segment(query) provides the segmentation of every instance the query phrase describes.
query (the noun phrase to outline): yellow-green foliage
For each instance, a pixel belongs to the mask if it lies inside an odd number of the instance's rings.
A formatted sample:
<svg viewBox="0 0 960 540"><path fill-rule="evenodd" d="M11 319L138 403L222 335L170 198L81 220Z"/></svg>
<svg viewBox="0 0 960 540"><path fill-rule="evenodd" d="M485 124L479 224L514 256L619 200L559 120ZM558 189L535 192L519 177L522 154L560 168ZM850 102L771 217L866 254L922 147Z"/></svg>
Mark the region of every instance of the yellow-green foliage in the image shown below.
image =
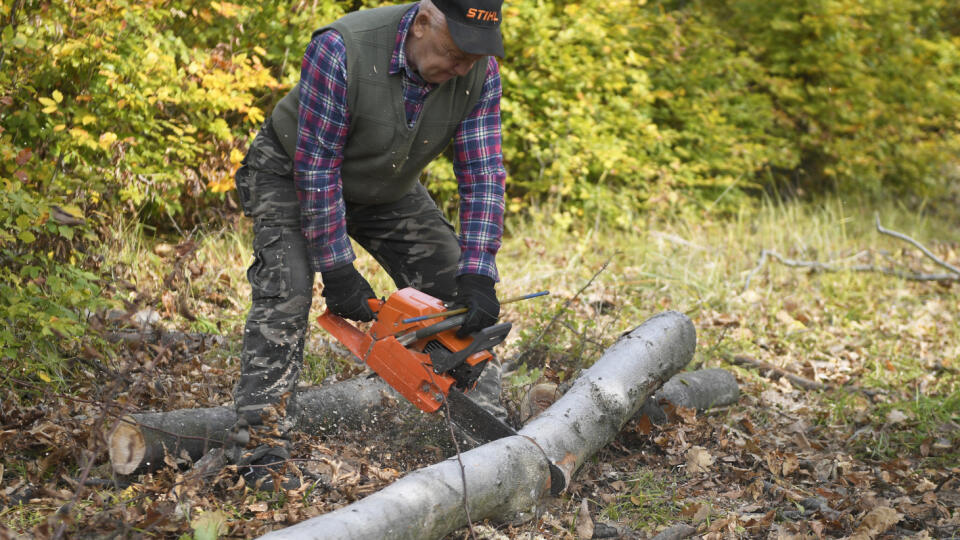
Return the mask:
<svg viewBox="0 0 960 540"><path fill-rule="evenodd" d="M813 191L832 189L931 193L948 184L942 167L956 158L960 143L954 111L960 107L960 47L955 20L958 9L944 0L905 1L811 0L797 2L733 1L653 2L585 0L573 3L530 1L508 4L505 16L509 51L504 65L506 148L513 196L558 195L574 209L589 207L602 190L618 194L605 211L612 218L627 222L638 205L655 208L691 198L711 203L723 194L732 203L740 192L785 179Z"/></svg>
<svg viewBox="0 0 960 540"><path fill-rule="evenodd" d="M277 77L289 81L299 68L299 52L292 53L289 69L281 69L286 51L303 47L288 26L304 27L313 16L336 16L343 12L332 3L317 11L304 8L294 14L282 5L264 11L258 4L240 5L227 2L58 1L19 0L0 2L0 20L7 22L0 32L0 181L5 185L0 195L0 321L0 356L39 359L53 369L59 356L77 350L88 313L102 306L102 286L83 245L95 239L97 224L111 220L117 212L138 212L145 221L168 224L170 217L196 219L196 210L232 188L232 175L244 153L247 135L258 127L275 94L286 90ZM84 224L64 224L52 220L55 205L71 221L84 217Z"/></svg>
<svg viewBox="0 0 960 540"><path fill-rule="evenodd" d="M789 2L766 2L758 0L735 0L727 2L701 2L700 7L710 14L716 25L729 35L738 37L738 47L764 67L763 76L753 81L758 90L771 97L778 120L770 127L798 154L804 183L817 190L835 182L843 188L884 189L925 192L946 185L941 166L955 157L960 146L956 113L960 108L960 39L956 21L960 11L952 0L805 0Z"/></svg>

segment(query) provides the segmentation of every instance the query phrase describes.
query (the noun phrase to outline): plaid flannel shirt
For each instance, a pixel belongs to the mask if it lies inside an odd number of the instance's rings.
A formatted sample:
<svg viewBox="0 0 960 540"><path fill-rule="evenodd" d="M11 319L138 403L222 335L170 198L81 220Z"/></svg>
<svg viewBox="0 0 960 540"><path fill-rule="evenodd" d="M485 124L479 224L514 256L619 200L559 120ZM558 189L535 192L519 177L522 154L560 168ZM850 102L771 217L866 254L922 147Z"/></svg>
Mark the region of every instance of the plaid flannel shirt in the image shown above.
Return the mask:
<svg viewBox="0 0 960 540"><path fill-rule="evenodd" d="M340 169L350 121L347 100L346 52L342 38L337 31L329 31L315 37L307 48L301 66L299 128L294 175L301 206L302 229L307 241L312 268L319 273L352 262L356 258L347 235ZM481 97L469 116L461 122L454 136L454 168L460 196L461 256L457 274L480 274L498 280L495 257L500 246L503 228L505 172L502 158L500 112L501 84L498 65L494 57L489 57ZM406 36L418 9L415 5L404 17L399 26L389 72L402 75L404 105L408 122L412 125L418 118L428 93L437 86L423 81L407 63L404 47Z"/></svg>

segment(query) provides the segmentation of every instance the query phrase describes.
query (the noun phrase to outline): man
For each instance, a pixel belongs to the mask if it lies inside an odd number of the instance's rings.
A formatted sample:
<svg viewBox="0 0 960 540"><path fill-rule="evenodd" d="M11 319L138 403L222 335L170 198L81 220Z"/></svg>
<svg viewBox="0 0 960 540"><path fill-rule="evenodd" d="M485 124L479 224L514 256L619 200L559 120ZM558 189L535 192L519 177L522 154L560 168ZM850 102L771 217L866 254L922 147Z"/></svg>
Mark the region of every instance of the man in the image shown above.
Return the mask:
<svg viewBox="0 0 960 540"><path fill-rule="evenodd" d="M359 322L374 318L366 300L377 297L367 281L355 268L350 236L382 265L399 289L408 286L469 308L460 335L466 335L496 323L500 308L494 287L498 277L495 261L502 233L505 171L502 164L499 104L501 88L497 58L504 55L500 26L502 0L423 0L416 4L385 7L352 13L315 32L302 61L300 83L278 105L255 138L235 178L244 213L254 219L254 262L248 271L253 301L244 332L241 377L233 394L239 419L228 447L228 458L237 463L249 482L272 487L270 469L279 470L289 455L287 438L296 413L296 392L315 274L321 274L326 305L332 312ZM454 171L459 182L461 233L459 238L418 180L422 171L452 140ZM489 366L482 376L473 398L499 416L499 366Z"/></svg>

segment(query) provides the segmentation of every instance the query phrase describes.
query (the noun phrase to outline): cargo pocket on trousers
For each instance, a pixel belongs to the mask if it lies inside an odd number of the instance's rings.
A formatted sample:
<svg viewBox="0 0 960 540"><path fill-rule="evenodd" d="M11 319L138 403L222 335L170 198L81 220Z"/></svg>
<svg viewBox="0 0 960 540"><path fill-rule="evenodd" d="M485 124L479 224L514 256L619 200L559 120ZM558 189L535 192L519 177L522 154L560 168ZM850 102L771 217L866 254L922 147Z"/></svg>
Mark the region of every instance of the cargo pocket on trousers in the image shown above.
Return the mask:
<svg viewBox="0 0 960 540"><path fill-rule="evenodd" d="M285 247L283 241L283 228L266 228L256 233L254 240L254 261L247 271L247 276L251 285L253 300L270 299L282 300L288 297L290 293L290 269L285 263Z"/></svg>
<svg viewBox="0 0 960 540"><path fill-rule="evenodd" d="M250 182L253 172L248 166L244 164L239 168L235 174L235 184L240 205L246 217L252 217L252 212L250 188Z"/></svg>

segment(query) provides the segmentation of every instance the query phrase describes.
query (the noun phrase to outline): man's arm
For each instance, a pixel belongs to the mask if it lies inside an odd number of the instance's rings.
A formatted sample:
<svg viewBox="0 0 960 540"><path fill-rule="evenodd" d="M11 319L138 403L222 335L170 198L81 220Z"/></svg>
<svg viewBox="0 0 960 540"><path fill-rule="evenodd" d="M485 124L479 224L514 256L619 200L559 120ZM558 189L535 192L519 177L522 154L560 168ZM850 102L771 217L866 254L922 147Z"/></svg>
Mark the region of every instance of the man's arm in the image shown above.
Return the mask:
<svg viewBox="0 0 960 540"><path fill-rule="evenodd" d="M310 261L314 272L322 272L342 267L356 259L346 232L345 211L340 172L349 121L347 101L346 53L342 38L336 31L328 31L314 38L306 49L301 66L299 117L299 134L294 162L294 176L301 207L301 227L307 242Z"/></svg>
<svg viewBox="0 0 960 540"><path fill-rule="evenodd" d="M323 293L328 309L341 316L358 321L372 321L373 313L366 301L376 297L367 280L351 264L355 257L346 231L345 206L342 194L341 166L343 159L343 150L349 126L347 104L346 51L341 36L336 31L327 31L312 40L305 53L301 69L298 142L294 162L294 176L301 208L301 228L306 239L311 268L322 275L324 286Z"/></svg>
<svg viewBox="0 0 960 540"><path fill-rule="evenodd" d="M498 64L492 55L488 60L486 77L480 98L470 115L460 125L454 137L454 171L459 184L461 231L460 241L461 255L457 275L474 274L488 277L494 281L499 279L495 258L501 244L504 210L504 194L506 173L503 164L501 141L500 102L502 92Z"/></svg>

